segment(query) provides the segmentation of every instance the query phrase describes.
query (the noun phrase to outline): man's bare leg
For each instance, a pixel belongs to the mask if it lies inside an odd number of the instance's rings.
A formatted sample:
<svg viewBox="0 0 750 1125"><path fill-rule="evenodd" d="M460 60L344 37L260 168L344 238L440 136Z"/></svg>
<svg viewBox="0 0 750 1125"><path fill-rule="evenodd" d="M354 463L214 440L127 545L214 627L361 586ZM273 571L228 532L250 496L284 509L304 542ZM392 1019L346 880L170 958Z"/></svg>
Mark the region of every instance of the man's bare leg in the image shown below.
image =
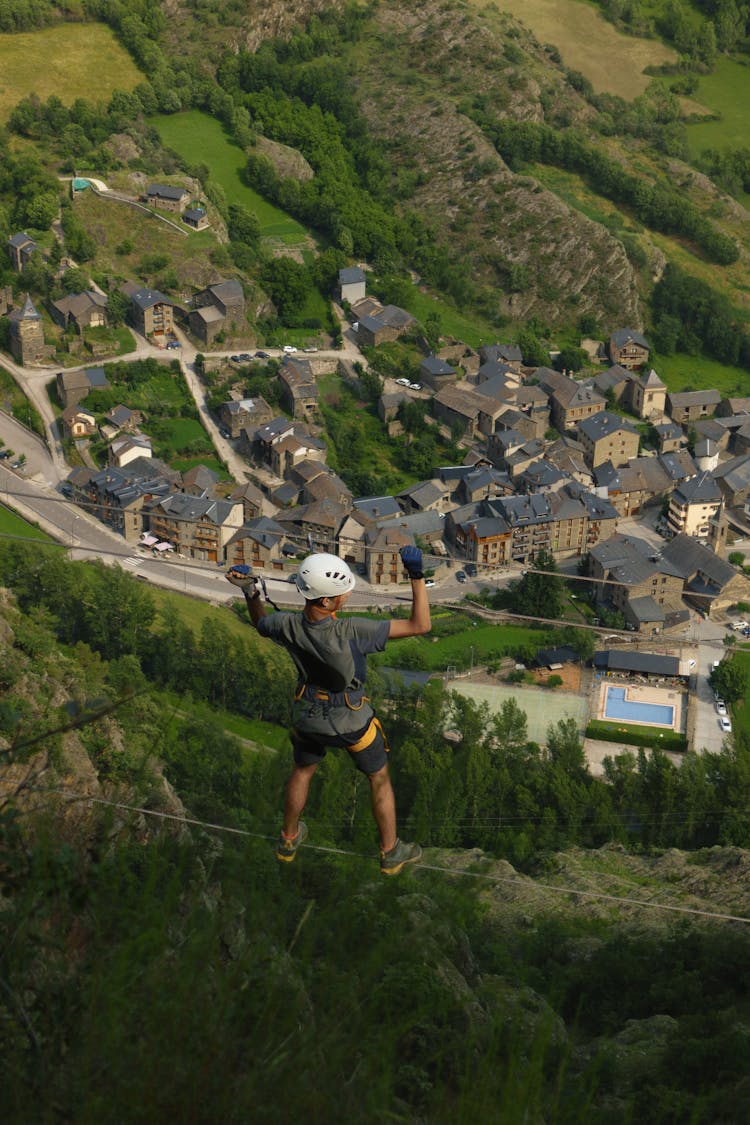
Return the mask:
<svg viewBox="0 0 750 1125"><path fill-rule="evenodd" d="M286 838L292 840L298 833L300 816L307 802L312 777L317 768L317 762L307 766L294 766L286 786L283 828L283 833Z"/></svg>
<svg viewBox="0 0 750 1125"><path fill-rule="evenodd" d="M395 797L389 775L387 764L375 773L368 776L371 788L372 811L380 833L382 851L390 851L395 845L397 840L396 825Z"/></svg>

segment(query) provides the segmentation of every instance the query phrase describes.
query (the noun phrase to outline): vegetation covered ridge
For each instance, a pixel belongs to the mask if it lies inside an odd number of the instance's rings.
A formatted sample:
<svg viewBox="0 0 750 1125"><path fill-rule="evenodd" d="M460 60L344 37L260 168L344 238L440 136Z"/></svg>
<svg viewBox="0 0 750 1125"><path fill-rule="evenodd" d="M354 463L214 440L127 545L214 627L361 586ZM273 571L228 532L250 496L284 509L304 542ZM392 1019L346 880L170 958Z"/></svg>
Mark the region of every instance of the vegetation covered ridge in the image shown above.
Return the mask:
<svg viewBox="0 0 750 1125"><path fill-rule="evenodd" d="M218 725L200 687L213 657L219 684L231 665L220 656L230 642L220 620L196 642L172 614L181 642L167 646L148 594L129 576L3 544L0 643L3 695L0 711L0 853L5 941L0 942L0 1055L5 1119L12 1123L66 1118L126 1123L174 1117L235 1122L323 1112L332 1120L371 1121L393 1115L439 1122L500 1113L512 1121L520 1106L561 1122L655 1120L734 1121L744 1116L749 927L546 892L543 884L750 916L745 851L726 844L685 853L652 851L643 840L637 856L612 838L593 851L556 848L549 789L537 814L529 803L548 769L555 791L577 801L570 829L585 838L584 811L594 800L563 730L548 756L524 744L517 714L509 708L482 760L488 725L479 708L429 692L420 708L406 695L389 719L404 822L432 845L427 867L395 884L378 879L369 818L354 771L332 754L309 814L314 835L290 871L275 862L271 842L286 761L283 755L248 752ZM148 661L180 651L184 683L178 708L166 706ZM705 823L695 798L659 817L634 804L634 776L630 776L629 817L669 835L688 807ZM129 805L246 829L250 836L218 834L125 810ZM468 752L467 774L437 729L455 705ZM509 830L526 838L525 877L507 863ZM642 794L666 793L675 780L658 761ZM252 663L262 696L278 673L235 649L233 659ZM521 802L493 813L486 801L496 786ZM48 792L61 789L118 803L118 809ZM490 850L483 852L464 843L481 824ZM741 822L725 809L724 834ZM464 783L473 806L455 799ZM315 851L330 844L345 854Z"/></svg>

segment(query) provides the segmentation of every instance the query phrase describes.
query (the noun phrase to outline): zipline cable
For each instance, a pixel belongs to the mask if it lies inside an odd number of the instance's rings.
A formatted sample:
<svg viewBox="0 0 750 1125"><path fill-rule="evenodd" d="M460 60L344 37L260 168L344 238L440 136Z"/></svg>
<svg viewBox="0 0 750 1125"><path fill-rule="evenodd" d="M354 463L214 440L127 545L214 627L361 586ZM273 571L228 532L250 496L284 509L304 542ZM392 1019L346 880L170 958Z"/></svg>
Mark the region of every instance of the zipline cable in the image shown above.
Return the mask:
<svg viewBox="0 0 750 1125"><path fill-rule="evenodd" d="M505 876L485 874L443 867L421 862L412 866L441 874L470 878L496 884L514 885L527 890L537 890L559 895L571 895L583 898L607 901L617 904L703 917L719 921L726 921L750 924L750 918L722 912L708 911L695 908L653 902L601 892L587 891L572 887L557 886ZM127 804L85 794L79 794L66 789L30 786L23 791L54 794L73 800L78 800L201 828L256 839L272 841L277 837L241 829ZM354 858L371 860L372 856L343 849L305 843L304 847L311 850Z"/></svg>

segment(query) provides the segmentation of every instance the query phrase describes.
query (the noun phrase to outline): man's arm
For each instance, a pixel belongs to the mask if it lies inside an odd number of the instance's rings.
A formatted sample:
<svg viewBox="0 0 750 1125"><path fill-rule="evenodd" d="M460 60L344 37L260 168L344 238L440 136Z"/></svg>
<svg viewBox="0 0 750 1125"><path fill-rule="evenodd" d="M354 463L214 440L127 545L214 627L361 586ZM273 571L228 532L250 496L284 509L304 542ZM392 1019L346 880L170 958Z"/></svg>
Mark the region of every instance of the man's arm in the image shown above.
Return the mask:
<svg viewBox="0 0 750 1125"><path fill-rule="evenodd" d="M401 549L401 557L410 578L412 593L412 610L409 620L394 619L389 622L389 639L421 635L428 633L431 628L431 618L429 601L422 571L422 552L418 547L408 546Z"/></svg>
<svg viewBox="0 0 750 1125"><path fill-rule="evenodd" d="M251 623L256 629L259 622L267 613L266 607L261 598L256 579L250 572L250 567L239 565L228 570L226 578L234 585L241 589L244 595Z"/></svg>
<svg viewBox="0 0 750 1125"><path fill-rule="evenodd" d="M413 602L411 614L409 620L397 619L392 619L389 624L389 639L394 639L425 634L431 631L431 617L429 601L424 579L411 578L411 585Z"/></svg>

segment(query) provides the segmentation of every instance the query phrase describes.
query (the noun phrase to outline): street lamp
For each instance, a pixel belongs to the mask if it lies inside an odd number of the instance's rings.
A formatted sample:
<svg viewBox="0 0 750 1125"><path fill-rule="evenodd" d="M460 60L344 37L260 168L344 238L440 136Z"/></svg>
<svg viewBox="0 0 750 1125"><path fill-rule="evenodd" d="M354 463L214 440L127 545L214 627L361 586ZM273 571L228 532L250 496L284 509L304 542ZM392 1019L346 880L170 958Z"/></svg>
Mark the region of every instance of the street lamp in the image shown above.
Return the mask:
<svg viewBox="0 0 750 1125"><path fill-rule="evenodd" d="M474 655L474 645L470 645L470 674L473 673Z"/></svg>
<svg viewBox="0 0 750 1125"><path fill-rule="evenodd" d="M74 545L74 529L76 521L82 518L77 514L73 516L71 524L71 547L75 546Z"/></svg>

